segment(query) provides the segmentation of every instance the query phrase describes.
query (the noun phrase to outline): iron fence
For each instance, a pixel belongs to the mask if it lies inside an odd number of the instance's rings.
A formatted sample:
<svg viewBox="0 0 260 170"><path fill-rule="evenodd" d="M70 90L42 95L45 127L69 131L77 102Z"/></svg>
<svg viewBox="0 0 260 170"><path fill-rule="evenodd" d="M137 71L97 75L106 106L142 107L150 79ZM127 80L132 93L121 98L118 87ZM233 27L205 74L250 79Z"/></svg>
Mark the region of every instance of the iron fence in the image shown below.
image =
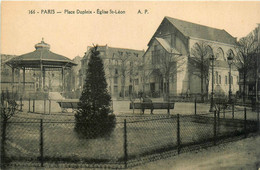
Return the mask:
<svg viewBox="0 0 260 170"><path fill-rule="evenodd" d="M54 121L39 119L27 119L15 120L11 119L6 124L6 128L5 133L2 133L1 138L3 145L2 159L1 166L22 166L45 167L62 167L66 168L75 167L106 168L126 168L174 155L184 152L203 147L215 145L229 139L236 137L247 137L249 133L258 131L258 121L247 119L247 111L245 107L239 114L243 114L243 119L228 118L222 114L217 112L203 115L196 114L192 115L152 116L141 116L117 117L116 125L113 131L109 136L92 139L84 139L79 137L74 129L75 121Z"/></svg>

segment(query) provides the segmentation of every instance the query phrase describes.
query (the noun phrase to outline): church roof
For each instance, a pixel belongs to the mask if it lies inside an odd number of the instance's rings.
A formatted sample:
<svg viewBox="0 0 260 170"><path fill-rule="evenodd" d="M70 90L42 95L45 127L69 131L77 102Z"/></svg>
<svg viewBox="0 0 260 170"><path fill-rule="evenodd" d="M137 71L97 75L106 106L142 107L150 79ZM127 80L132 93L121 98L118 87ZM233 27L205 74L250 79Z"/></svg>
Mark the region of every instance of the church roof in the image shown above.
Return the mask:
<svg viewBox="0 0 260 170"><path fill-rule="evenodd" d="M170 45L165 39L156 37L155 38L161 45L168 53L179 54L180 56L181 53L175 49L170 46Z"/></svg>
<svg viewBox="0 0 260 170"><path fill-rule="evenodd" d="M169 17L165 17L165 18L184 35L190 37L198 38L207 40L219 42L233 45L237 45L237 43L236 39L223 29L219 29L201 25L173 18Z"/></svg>

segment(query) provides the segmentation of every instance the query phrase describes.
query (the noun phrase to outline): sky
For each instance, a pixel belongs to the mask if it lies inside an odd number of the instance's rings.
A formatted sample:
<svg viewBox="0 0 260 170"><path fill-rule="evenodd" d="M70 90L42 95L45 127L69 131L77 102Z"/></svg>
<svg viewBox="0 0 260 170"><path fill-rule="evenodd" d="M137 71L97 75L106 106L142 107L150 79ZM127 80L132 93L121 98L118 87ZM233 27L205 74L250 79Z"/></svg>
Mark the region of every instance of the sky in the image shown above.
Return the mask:
<svg viewBox="0 0 260 170"><path fill-rule="evenodd" d="M224 29L233 36L240 38L245 36L257 27L257 23L260 23L260 2L219 2L215 1L211 2L203 1L197 2L185 1L167 1L149 1L95 1L73 1L55 1L36 2L28 1L1 1L1 54L19 55L34 51L34 45L40 42L42 39L51 46L51 51L65 56L72 59L78 55L82 57L86 51L88 46L92 46L92 44L105 45L116 47L141 50L146 50L149 41L165 16L171 17L215 28ZM125 14L97 14L97 10L103 10L108 11L113 10L125 11ZM77 14L77 10L84 11L92 11L92 14ZM68 14L64 12L66 10L71 11L75 11L75 14ZM28 13L35 10L35 14ZM143 14L138 13L139 9ZM54 10L56 14L51 14Z"/></svg>

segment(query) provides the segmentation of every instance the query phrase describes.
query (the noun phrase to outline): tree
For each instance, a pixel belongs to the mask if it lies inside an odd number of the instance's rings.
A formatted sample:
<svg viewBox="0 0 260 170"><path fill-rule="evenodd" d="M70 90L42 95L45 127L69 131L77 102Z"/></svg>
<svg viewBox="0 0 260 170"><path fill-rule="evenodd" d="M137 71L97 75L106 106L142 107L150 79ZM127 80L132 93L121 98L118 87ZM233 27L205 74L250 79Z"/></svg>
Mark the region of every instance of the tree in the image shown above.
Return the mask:
<svg viewBox="0 0 260 170"><path fill-rule="evenodd" d="M236 49L237 53L237 57L236 58L237 62L235 64L243 78L241 79L243 82L243 90L242 94L243 98L243 103L245 103L246 93L246 85L249 78L249 77L256 76L257 63L256 61L257 53L257 41L258 43L257 36L257 31L255 30L246 37L241 38L238 43L239 43L238 47ZM256 79L254 80L257 80L257 78L255 77Z"/></svg>
<svg viewBox="0 0 260 170"><path fill-rule="evenodd" d="M125 95L125 87L126 79L129 73L129 68L128 64L130 57L130 53L128 52L125 53L121 52L117 52L119 53L117 59L119 62L119 66L121 81L121 94L124 99Z"/></svg>
<svg viewBox="0 0 260 170"><path fill-rule="evenodd" d="M160 67L158 67L163 76L164 79L165 77L165 82L163 82L163 85L166 87L162 88L166 90L164 90L164 94L166 94L166 99L169 100L170 89L169 87L170 81L170 77L172 77L176 76L177 73L183 71L183 65L185 64L184 59L184 57L180 54L176 52L176 53L172 51L169 53L165 51L166 52L162 52L160 58L159 56L158 66ZM174 81L174 78L173 79Z"/></svg>
<svg viewBox="0 0 260 170"><path fill-rule="evenodd" d="M206 86L206 96L208 93L209 80L210 74L209 76L210 62L209 55L213 53L212 52L209 47L207 43L203 41L199 41L201 42L196 43L191 50L191 56L189 59L189 63L190 73L200 78L201 83L201 101L204 102L204 96L205 98L204 89L204 82Z"/></svg>
<svg viewBox="0 0 260 170"><path fill-rule="evenodd" d="M104 136L109 135L112 131L115 125L115 116L111 114L111 107L110 109L111 97L107 90L107 83L105 77L104 68L102 60L99 55L99 51L97 51L97 46L94 46L91 50L91 55L86 74L86 78L85 82L78 106L79 107L77 112L75 115L76 124L75 127L76 132L78 133L80 137L89 138L103 137Z"/></svg>
<svg viewBox="0 0 260 170"><path fill-rule="evenodd" d="M7 89L6 92L2 91L1 96L1 106L0 104L1 112L1 127L2 131L1 138L1 168L3 168L7 162L7 161L5 158L5 153L6 135L7 123L10 118L15 114L18 112L18 105L15 101L15 97L17 96L16 92L14 95L14 93L10 94Z"/></svg>

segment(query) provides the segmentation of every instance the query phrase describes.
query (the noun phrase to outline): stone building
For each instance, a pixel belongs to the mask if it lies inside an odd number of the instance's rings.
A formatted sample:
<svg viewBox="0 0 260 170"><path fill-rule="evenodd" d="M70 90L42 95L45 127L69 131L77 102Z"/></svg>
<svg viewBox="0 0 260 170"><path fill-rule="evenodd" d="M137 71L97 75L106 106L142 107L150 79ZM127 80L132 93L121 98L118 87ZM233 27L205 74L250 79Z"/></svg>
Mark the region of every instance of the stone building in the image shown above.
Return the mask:
<svg viewBox="0 0 260 170"><path fill-rule="evenodd" d="M169 90L171 95L201 94L201 83L200 78L192 73L198 70L191 70L189 64L190 58L193 57L192 50L198 45L202 43L207 44L208 53L211 54L206 57L214 56L216 58L214 63L214 89L227 95L229 91L229 66L227 58L229 54L236 56L235 51L237 44L236 38L232 37L229 33L222 29L213 28L177 19L169 17L165 17L148 43L148 48L144 54L143 84L143 91L155 96L164 94ZM239 89L238 81L239 79L239 74L236 68L232 66L231 77L231 88L234 95ZM208 89L209 94L210 93L212 77L209 69L209 82L203 82L204 89ZM167 67L171 67L173 70L168 70L171 74L167 73ZM161 60L165 58L169 60ZM172 59L172 61L168 61Z"/></svg>
<svg viewBox="0 0 260 170"><path fill-rule="evenodd" d="M106 46L98 46L98 51L100 52L100 56L103 60L105 73L109 91L114 98L121 98L128 97L133 94L137 94L141 89L142 86L140 82L141 80L141 74L139 74L142 66L142 57L145 51L139 50L127 49L121 48L117 48ZM91 47L88 47L88 49L81 61L80 80L80 86L82 90L84 81L85 80L86 72L91 53Z"/></svg>

